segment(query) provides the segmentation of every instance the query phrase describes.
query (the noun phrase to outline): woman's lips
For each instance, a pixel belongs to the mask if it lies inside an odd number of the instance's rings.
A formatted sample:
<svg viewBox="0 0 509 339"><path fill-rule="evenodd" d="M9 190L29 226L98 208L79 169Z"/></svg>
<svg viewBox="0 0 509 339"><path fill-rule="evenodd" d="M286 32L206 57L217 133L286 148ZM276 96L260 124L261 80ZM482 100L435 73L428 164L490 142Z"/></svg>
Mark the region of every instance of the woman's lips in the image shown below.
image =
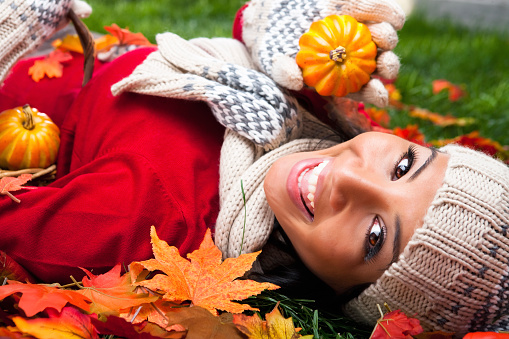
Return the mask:
<svg viewBox="0 0 509 339"><path fill-rule="evenodd" d="M291 199L293 202L309 221L313 221L315 206L315 197L318 197L320 183L325 174L326 165L331 161L322 158L320 159L306 159L295 164L291 170L287 182L287 190Z"/></svg>

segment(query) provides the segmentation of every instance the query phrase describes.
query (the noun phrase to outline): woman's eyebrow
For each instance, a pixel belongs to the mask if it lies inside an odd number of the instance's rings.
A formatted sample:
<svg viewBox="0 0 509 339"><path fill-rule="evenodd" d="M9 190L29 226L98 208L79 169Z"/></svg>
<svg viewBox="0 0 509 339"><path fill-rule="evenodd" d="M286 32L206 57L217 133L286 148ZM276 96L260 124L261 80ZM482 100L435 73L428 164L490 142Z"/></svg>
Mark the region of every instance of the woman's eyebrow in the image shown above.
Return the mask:
<svg viewBox="0 0 509 339"><path fill-rule="evenodd" d="M407 181L408 182L410 182L416 179L420 173L421 173L436 159L438 151L434 148L432 147L428 149L432 150L430 155L424 163L411 175Z"/></svg>

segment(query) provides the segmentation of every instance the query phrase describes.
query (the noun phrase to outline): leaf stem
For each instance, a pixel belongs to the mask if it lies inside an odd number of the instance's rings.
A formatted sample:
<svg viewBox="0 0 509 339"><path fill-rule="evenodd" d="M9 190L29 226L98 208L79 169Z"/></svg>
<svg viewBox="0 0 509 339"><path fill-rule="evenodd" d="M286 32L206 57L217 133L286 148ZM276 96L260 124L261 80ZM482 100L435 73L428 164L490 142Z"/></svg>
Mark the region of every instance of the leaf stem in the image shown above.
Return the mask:
<svg viewBox="0 0 509 339"><path fill-rule="evenodd" d="M7 190L4 194L8 195L11 199L17 203L20 203L21 201L8 191Z"/></svg>

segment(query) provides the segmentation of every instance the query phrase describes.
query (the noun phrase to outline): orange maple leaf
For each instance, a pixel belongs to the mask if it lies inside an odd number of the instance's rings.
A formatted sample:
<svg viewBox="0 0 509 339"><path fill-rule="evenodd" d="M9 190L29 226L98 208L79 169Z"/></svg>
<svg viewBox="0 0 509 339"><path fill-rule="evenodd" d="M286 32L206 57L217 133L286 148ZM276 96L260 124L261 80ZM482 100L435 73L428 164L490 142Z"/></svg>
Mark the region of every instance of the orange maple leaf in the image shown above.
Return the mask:
<svg viewBox="0 0 509 339"><path fill-rule="evenodd" d="M133 33L126 28L124 29L119 27L117 24L113 23L112 26L105 26L104 29L110 33L118 39L120 45L127 45L148 46L154 46L142 33Z"/></svg>
<svg viewBox="0 0 509 339"><path fill-rule="evenodd" d="M118 315L121 310L141 305L141 304L153 302L160 298L157 296L151 296L145 293L136 293L136 287L131 284L131 278L129 274L120 275L122 265L118 264L108 272L104 274L96 276L87 270L82 268L87 275L82 280L83 287L76 292L83 295L92 301L89 312L93 313L107 315Z"/></svg>
<svg viewBox="0 0 509 339"><path fill-rule="evenodd" d="M45 285L26 283L22 283L9 280L7 285L0 286L0 300L1 300L15 293L21 293L22 295L19 301L19 306L25 313L29 317L33 316L47 308L53 308L60 312L67 303L69 303L76 306L86 311L90 310L89 299L76 291L60 289L56 286Z"/></svg>
<svg viewBox="0 0 509 339"><path fill-rule="evenodd" d="M251 339L278 338L284 339L305 338L313 338L313 335L302 336L297 333L301 329L295 328L292 318L284 318L279 309L279 302L271 312L265 315L265 321L262 320L258 314L250 316L243 314L237 314L233 315L233 321L241 331L247 335Z"/></svg>
<svg viewBox="0 0 509 339"><path fill-rule="evenodd" d="M72 59L72 54L57 49L57 50L52 51L46 58L34 61L34 65L29 68L28 72L32 77L35 82L38 82L47 75L50 78L56 77L59 78L63 75L63 67L62 62L64 62Z"/></svg>
<svg viewBox="0 0 509 339"><path fill-rule="evenodd" d="M48 311L49 318L37 318L28 320L18 316L12 318L18 330L24 333L29 334L37 338L50 338L57 339L72 338L95 339L99 339L99 334L91 322L90 317L82 313L74 307L64 307L60 313L50 309Z"/></svg>
<svg viewBox="0 0 509 339"><path fill-rule="evenodd" d="M155 259L139 262L133 262L130 266L130 271L132 275L132 281L136 281L139 274L145 269L151 271L160 271L165 274L156 274L152 279L139 281L136 285L143 286L164 294L163 299L176 302L190 301L192 305L200 306L216 314L218 309L233 313L240 313L246 310L256 310L248 305L232 302L232 300L242 300L257 294L266 289L272 290L279 287L269 283L260 283L250 280L235 280L251 268L252 264L260 252L243 254L237 258L230 258L221 263L222 254L212 241L210 230L208 229L199 249L187 255L190 260L181 257L176 247L170 246L164 241L158 239L154 225L151 230L152 247Z"/></svg>
<svg viewBox="0 0 509 339"><path fill-rule="evenodd" d="M32 178L32 174L23 174L18 177L4 177L0 179L0 194L9 196L13 200L18 203L21 201L9 192L11 192L23 189L37 189L37 187L25 186L21 186Z"/></svg>

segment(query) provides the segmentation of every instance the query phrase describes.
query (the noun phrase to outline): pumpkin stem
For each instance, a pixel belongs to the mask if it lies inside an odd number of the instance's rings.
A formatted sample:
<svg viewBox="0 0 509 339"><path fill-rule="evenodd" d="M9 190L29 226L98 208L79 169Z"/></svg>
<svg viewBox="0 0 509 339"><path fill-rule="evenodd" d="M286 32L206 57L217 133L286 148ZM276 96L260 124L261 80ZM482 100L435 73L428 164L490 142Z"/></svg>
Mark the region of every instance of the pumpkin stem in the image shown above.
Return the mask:
<svg viewBox="0 0 509 339"><path fill-rule="evenodd" d="M27 104L23 106L23 111L25 115L25 119L22 125L25 129L30 130L32 130L35 126L33 119L33 112L30 106L30 105Z"/></svg>
<svg viewBox="0 0 509 339"><path fill-rule="evenodd" d="M345 61L347 55L346 54L346 50L343 46L339 46L335 49L330 51L329 56L331 60L341 63Z"/></svg>

